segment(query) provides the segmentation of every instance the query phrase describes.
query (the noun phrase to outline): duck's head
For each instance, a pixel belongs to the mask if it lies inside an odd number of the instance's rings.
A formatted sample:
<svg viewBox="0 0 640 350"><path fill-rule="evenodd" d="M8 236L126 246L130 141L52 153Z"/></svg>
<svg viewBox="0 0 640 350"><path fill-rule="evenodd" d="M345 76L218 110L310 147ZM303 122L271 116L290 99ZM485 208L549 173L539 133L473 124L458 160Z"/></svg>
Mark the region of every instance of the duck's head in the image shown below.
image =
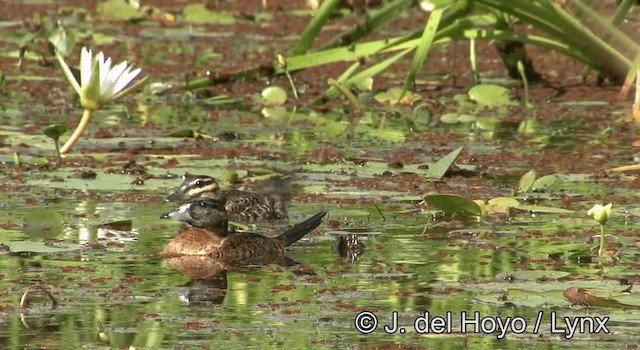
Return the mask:
<svg viewBox="0 0 640 350"><path fill-rule="evenodd" d="M192 226L200 228L217 228L226 230L228 223L228 217L225 208L225 202L224 198L217 199L205 198L200 198L191 201L181 206L175 210L161 215L160 219L171 219L185 222Z"/></svg>
<svg viewBox="0 0 640 350"><path fill-rule="evenodd" d="M200 198L212 198L216 197L220 189L220 187L216 179L210 176L185 173L183 176L183 182L174 192L165 198L165 201L172 201L189 199Z"/></svg>

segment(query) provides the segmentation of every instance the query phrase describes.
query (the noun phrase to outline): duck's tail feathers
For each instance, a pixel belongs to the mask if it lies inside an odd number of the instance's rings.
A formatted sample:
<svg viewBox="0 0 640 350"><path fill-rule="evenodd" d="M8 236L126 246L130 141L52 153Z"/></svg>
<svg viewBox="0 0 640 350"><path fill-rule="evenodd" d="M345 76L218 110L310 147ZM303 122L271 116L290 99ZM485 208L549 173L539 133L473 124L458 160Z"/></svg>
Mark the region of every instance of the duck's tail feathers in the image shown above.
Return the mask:
<svg viewBox="0 0 640 350"><path fill-rule="evenodd" d="M284 246L288 246L299 240L307 234L312 231L316 228L322 223L322 219L327 215L327 211L323 211L316 214L302 222L297 224L291 228L282 233L278 238L284 240Z"/></svg>

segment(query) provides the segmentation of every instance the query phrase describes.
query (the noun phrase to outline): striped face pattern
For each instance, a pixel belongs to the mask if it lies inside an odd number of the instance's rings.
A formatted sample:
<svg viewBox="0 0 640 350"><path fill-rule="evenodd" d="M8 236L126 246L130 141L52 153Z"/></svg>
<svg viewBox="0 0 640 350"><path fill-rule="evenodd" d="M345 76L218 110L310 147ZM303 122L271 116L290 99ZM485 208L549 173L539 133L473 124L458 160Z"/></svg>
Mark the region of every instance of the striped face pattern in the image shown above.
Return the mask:
<svg viewBox="0 0 640 350"><path fill-rule="evenodd" d="M178 191L183 193L189 198L212 198L216 197L217 193L219 192L220 188L217 182L214 178L207 176L197 176L188 178L187 175L184 175L185 180L181 186Z"/></svg>

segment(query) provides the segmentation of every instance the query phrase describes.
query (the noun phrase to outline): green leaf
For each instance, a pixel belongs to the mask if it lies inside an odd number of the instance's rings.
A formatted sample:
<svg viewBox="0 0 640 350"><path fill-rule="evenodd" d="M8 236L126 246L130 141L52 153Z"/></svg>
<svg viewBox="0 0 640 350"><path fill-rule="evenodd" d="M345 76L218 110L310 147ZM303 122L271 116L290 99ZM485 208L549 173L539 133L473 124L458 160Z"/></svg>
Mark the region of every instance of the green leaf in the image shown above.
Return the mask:
<svg viewBox="0 0 640 350"><path fill-rule="evenodd" d="M463 197L454 195L449 195L437 194L435 195L425 195L423 198L424 202L431 207L438 209L448 214L456 214L466 216L470 216L481 217L483 213L481 207L473 201Z"/></svg>
<svg viewBox="0 0 640 350"><path fill-rule="evenodd" d="M509 90L501 86L488 84L478 85L470 89L468 93L470 99L474 101L480 105L490 107L496 107L512 105L515 103L511 99L510 95Z"/></svg>
<svg viewBox="0 0 640 350"><path fill-rule="evenodd" d="M509 209L513 208L517 208L521 206L520 202L516 199L512 197L497 197L489 200L485 208L487 214L504 213L508 213Z"/></svg>
<svg viewBox="0 0 640 350"><path fill-rule="evenodd" d="M547 175L540 178L536 179L532 185L531 190L536 191L541 191L546 189L555 183L557 179L555 175Z"/></svg>
<svg viewBox="0 0 640 350"><path fill-rule="evenodd" d="M235 18L232 13L224 11L211 11L205 7L205 5L201 3L187 5L183 10L183 13L187 22L194 24L231 24L235 23Z"/></svg>
<svg viewBox="0 0 640 350"><path fill-rule="evenodd" d="M532 170L523 175L520 179L518 188L518 192L523 193L530 191L535 181L536 175L536 171Z"/></svg>
<svg viewBox="0 0 640 350"><path fill-rule="evenodd" d="M67 129L66 125L62 124L52 124L44 129L43 132L46 136L56 141L67 131Z"/></svg>
<svg viewBox="0 0 640 350"><path fill-rule="evenodd" d="M286 116L287 112L287 109L283 106L268 106L270 107L265 107L261 109L261 113L266 117L276 119L282 119Z"/></svg>
<svg viewBox="0 0 640 350"><path fill-rule="evenodd" d="M425 176L429 178L441 179L449 169L453 165L463 149L465 145L463 145L443 157L430 167L426 172Z"/></svg>
<svg viewBox="0 0 640 350"><path fill-rule="evenodd" d="M285 90L278 86L271 86L263 90L262 93L263 102L268 105L281 105L285 103L287 99L287 94Z"/></svg>
<svg viewBox="0 0 640 350"><path fill-rule="evenodd" d="M412 61L410 70L407 76L399 100L403 97L405 93L413 87L417 73L422 67L429 51L432 45L441 20L444 8L439 8L430 13L419 44L417 47Z"/></svg>
<svg viewBox="0 0 640 350"><path fill-rule="evenodd" d="M299 40L296 44L291 53L293 55L300 55L306 53L321 30L326 22L330 19L334 11L338 8L341 3L341 0L327 0L322 2L320 7L315 12L310 22L304 30Z"/></svg>
<svg viewBox="0 0 640 350"><path fill-rule="evenodd" d="M31 237L46 238L53 238L58 236L63 232L64 224L64 218L61 214L54 210L48 209L39 209L28 213L24 218L23 230L25 234Z"/></svg>
<svg viewBox="0 0 640 350"><path fill-rule="evenodd" d="M550 214L567 214L574 213L574 211L566 209L546 206L532 205L520 205L519 207L515 208L515 209L519 210Z"/></svg>
<svg viewBox="0 0 640 350"><path fill-rule="evenodd" d="M381 103L386 103L390 105L403 104L412 104L422 98L420 95L410 92L404 92L402 88L396 87L392 87L386 91L376 94L374 97L375 100Z"/></svg>
<svg viewBox="0 0 640 350"><path fill-rule="evenodd" d="M12 241L8 242L4 242L0 243L0 245L3 245L9 248L9 251L13 253L39 253L43 254L48 253L58 253L78 251L83 249L84 247L77 244L70 243L66 243L63 245L56 243L50 243L27 241Z"/></svg>
<svg viewBox="0 0 640 350"><path fill-rule="evenodd" d="M68 57L74 49L76 42L75 35L74 37L73 32L69 32L63 27L58 27L56 31L51 34L48 39L50 43L54 46L56 52L60 52L64 57Z"/></svg>
<svg viewBox="0 0 640 350"><path fill-rule="evenodd" d="M103 19L108 20L124 21L128 21L139 18L141 17L137 10L126 2L125 0L106 0L98 3L96 9L97 14Z"/></svg>

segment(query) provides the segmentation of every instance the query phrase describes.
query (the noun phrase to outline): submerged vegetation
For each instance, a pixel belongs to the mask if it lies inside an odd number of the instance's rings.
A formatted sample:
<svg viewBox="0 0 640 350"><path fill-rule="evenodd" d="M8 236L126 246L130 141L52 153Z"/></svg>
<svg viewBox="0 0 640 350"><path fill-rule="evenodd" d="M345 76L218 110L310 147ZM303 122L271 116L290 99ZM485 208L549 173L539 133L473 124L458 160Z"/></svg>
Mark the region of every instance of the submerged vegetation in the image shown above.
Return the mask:
<svg viewBox="0 0 640 350"><path fill-rule="evenodd" d="M332 348L360 347L451 348L521 348L540 344L576 348L634 346L638 333L637 253L638 183L636 166L638 140L627 96L640 65L640 47L632 34L640 30L636 1L604 2L523 0L353 1L291 2L196 1L172 6L124 0L105 0L83 9L71 3L8 2L0 13L0 25L6 34L0 40L0 153L2 184L0 221L1 307L5 330L0 332L1 348L75 348ZM272 236L316 213L314 229L328 210L326 220L276 259L242 264L201 253L172 257L158 255L180 231L179 224L160 220L161 213L180 213L192 206L163 200L184 179L179 189L190 196L243 193L232 198L242 219L244 199L283 200L281 220L235 223L231 235L243 230ZM483 318L477 329L462 329L461 316ZM438 338L428 318L451 326ZM229 198L216 212L226 225ZM582 333L573 332L580 321L592 326Z"/></svg>

